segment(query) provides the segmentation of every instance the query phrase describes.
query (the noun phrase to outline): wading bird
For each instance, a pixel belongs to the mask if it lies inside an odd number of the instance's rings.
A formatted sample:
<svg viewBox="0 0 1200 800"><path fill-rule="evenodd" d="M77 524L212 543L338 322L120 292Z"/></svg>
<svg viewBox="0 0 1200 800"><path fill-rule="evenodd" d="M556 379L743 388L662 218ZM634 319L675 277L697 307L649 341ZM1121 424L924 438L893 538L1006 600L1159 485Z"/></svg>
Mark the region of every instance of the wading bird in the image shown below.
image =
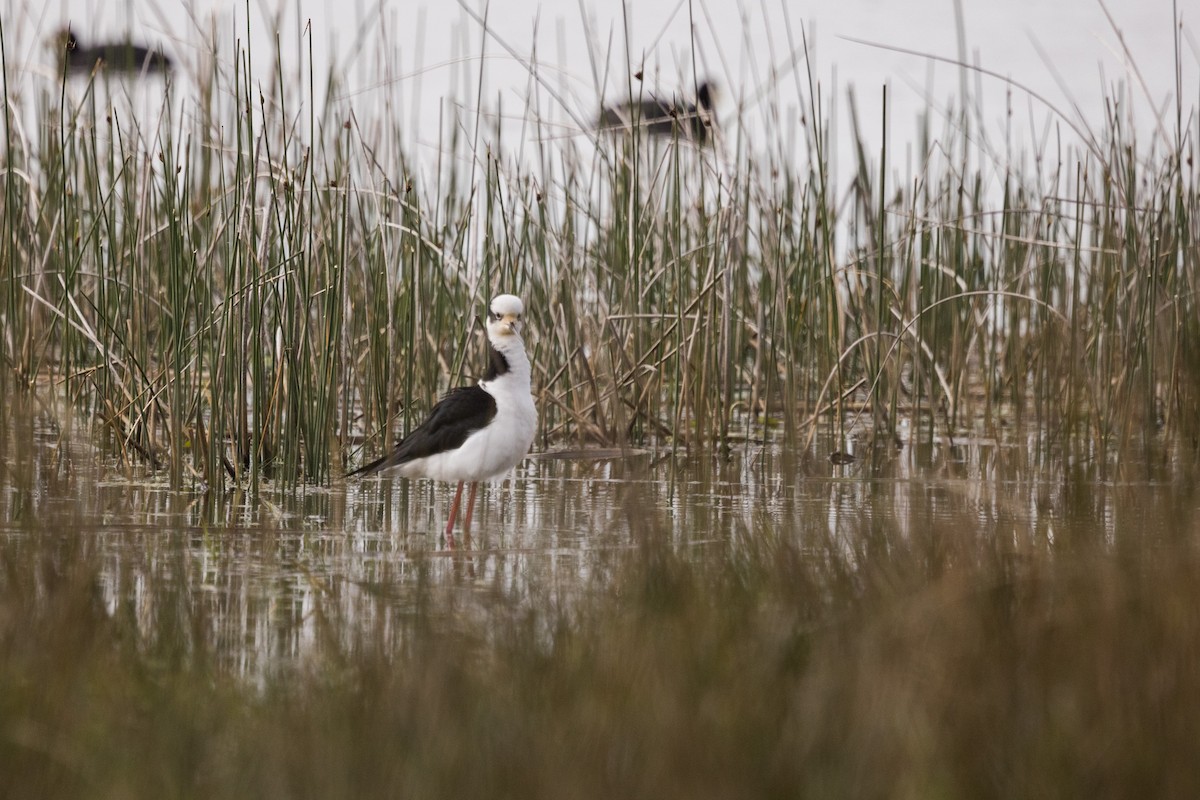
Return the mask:
<svg viewBox="0 0 1200 800"><path fill-rule="evenodd" d="M468 535L479 482L503 476L525 457L536 434L537 413L531 393L531 367L520 332L523 304L517 296L505 294L494 297L489 307L487 326L490 360L485 376L477 385L455 388L434 405L427 419L401 441L391 453L352 472L347 477L391 470L403 477L458 482L445 531L448 544L453 547L453 530L465 482L470 484L464 531Z"/></svg>

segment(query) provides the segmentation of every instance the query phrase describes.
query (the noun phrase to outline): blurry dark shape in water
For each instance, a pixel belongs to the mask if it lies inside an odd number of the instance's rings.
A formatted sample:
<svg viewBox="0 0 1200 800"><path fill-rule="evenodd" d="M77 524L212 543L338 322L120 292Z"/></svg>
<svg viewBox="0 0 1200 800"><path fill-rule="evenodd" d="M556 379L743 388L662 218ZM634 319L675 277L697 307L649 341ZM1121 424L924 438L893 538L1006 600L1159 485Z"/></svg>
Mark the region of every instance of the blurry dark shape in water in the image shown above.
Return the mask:
<svg viewBox="0 0 1200 800"><path fill-rule="evenodd" d="M154 50L128 42L120 43L112 42L89 46L82 45L73 31L68 27L58 33L56 43L60 50L61 64L70 72L91 72L102 67L118 71L151 73L156 72L170 72L173 67L172 61L160 49Z"/></svg>
<svg viewBox="0 0 1200 800"><path fill-rule="evenodd" d="M665 99L650 95L638 100L616 106L606 107L602 110L597 126L600 131L630 131L637 128L655 136L687 138L702 144L710 140L709 128L714 125L713 98L718 88L712 83L705 80L697 88L695 104L676 97Z"/></svg>
<svg viewBox="0 0 1200 800"><path fill-rule="evenodd" d="M855 455L839 451L834 451L828 456L831 463L838 466L847 465L855 462L857 459Z"/></svg>

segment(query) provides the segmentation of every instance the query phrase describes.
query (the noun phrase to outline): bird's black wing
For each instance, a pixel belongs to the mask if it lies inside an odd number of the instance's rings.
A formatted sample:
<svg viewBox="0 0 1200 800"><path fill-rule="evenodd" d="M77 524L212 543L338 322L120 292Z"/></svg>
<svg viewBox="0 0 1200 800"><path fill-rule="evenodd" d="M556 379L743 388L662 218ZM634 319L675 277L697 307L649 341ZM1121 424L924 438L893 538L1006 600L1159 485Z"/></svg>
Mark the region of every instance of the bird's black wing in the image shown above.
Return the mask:
<svg viewBox="0 0 1200 800"><path fill-rule="evenodd" d="M671 120L673 111L672 103L651 96L647 98L602 109L598 124L599 129L625 129L634 123L644 127Z"/></svg>
<svg viewBox="0 0 1200 800"><path fill-rule="evenodd" d="M667 137L681 134L694 136L697 142L704 142L707 135L706 125L699 115L696 105L676 98L661 98L650 96L642 100L613 107L603 107L598 124L600 130L624 130L634 123L649 135ZM703 84L703 94L698 98L702 108L708 111L711 106L711 95L707 84Z"/></svg>
<svg viewBox="0 0 1200 800"><path fill-rule="evenodd" d="M493 396L479 386L459 387L446 394L431 410L427 419L400 442L393 452L350 473L346 477L362 474L370 474L420 458L455 449L461 446L468 436L488 424L496 416L496 404Z"/></svg>

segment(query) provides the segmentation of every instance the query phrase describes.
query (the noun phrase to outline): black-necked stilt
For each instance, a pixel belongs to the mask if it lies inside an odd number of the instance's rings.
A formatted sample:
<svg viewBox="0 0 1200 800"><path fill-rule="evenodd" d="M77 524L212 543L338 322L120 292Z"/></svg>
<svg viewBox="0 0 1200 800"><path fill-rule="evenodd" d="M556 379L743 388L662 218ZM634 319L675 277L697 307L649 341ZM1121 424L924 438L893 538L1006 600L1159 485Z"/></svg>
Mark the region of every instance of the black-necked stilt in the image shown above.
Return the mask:
<svg viewBox="0 0 1200 800"><path fill-rule="evenodd" d="M654 136L689 138L698 143L705 143L709 137L709 128L713 123L713 102L716 86L706 81L697 86L696 103L689 103L675 98L667 99L650 96L635 102L604 108L601 113L598 126L602 130L630 130L636 127Z"/></svg>
<svg viewBox="0 0 1200 800"><path fill-rule="evenodd" d="M465 483L471 483L463 532L468 534L479 481L502 477L526 456L536 434L537 412L531 393L531 367L520 333L523 305L518 296L503 294L490 301L487 325L490 359L485 376L477 385L453 389L433 407L427 419L399 443L393 452L350 473L347 477L393 469L403 477L458 482L446 529L447 542L453 545L453 529Z"/></svg>
<svg viewBox="0 0 1200 800"><path fill-rule="evenodd" d="M74 72L91 71L99 65L116 70L135 72L143 71L150 72L162 71L166 72L172 70L172 61L160 51L129 43L107 43L86 47L81 44L72 30L68 28L59 33L58 38L62 59L67 69Z"/></svg>

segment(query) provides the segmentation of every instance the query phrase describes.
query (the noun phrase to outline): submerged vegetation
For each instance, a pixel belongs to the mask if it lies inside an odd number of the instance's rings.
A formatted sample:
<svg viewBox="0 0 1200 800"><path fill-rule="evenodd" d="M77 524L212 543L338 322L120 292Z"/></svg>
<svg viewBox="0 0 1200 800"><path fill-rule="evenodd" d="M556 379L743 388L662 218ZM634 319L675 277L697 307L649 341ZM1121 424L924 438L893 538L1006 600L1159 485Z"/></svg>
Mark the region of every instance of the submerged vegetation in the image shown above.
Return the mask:
<svg viewBox="0 0 1200 800"><path fill-rule="evenodd" d="M522 293L530 312L543 444L657 444L703 448L747 437L802 441L825 419L840 438L868 427L879 435L921 438L1026 426L1043 431L1048 445L1102 459L1162 430L1196 441L1200 407L1199 211L1194 112L1142 139L1116 96L1101 130L1043 141L1027 156L1004 157L963 108L935 133L932 110L903 169L894 153L856 148L856 175L847 196L830 184L830 138L861 143L859 130L832 130L820 86L810 79L798 143L778 139L766 153L744 146L738 117L721 118L714 148L553 129L534 113L558 98L534 83L522 155L486 116L440 121L437 166L432 174L413 153L415 134L380 112L357 111L331 76L319 114L313 73L251 78L261 55L238 49L233 58L201 60L194 99L168 80L158 114L132 114L107 76L5 87L1 310L3 363L28 386L58 385L108 427L113 454L166 471L174 485L247 485L267 474L288 483L323 482L388 447L447 386L475 374L479 345L470 320L497 289ZM31 103L39 124L22 122Z"/></svg>

